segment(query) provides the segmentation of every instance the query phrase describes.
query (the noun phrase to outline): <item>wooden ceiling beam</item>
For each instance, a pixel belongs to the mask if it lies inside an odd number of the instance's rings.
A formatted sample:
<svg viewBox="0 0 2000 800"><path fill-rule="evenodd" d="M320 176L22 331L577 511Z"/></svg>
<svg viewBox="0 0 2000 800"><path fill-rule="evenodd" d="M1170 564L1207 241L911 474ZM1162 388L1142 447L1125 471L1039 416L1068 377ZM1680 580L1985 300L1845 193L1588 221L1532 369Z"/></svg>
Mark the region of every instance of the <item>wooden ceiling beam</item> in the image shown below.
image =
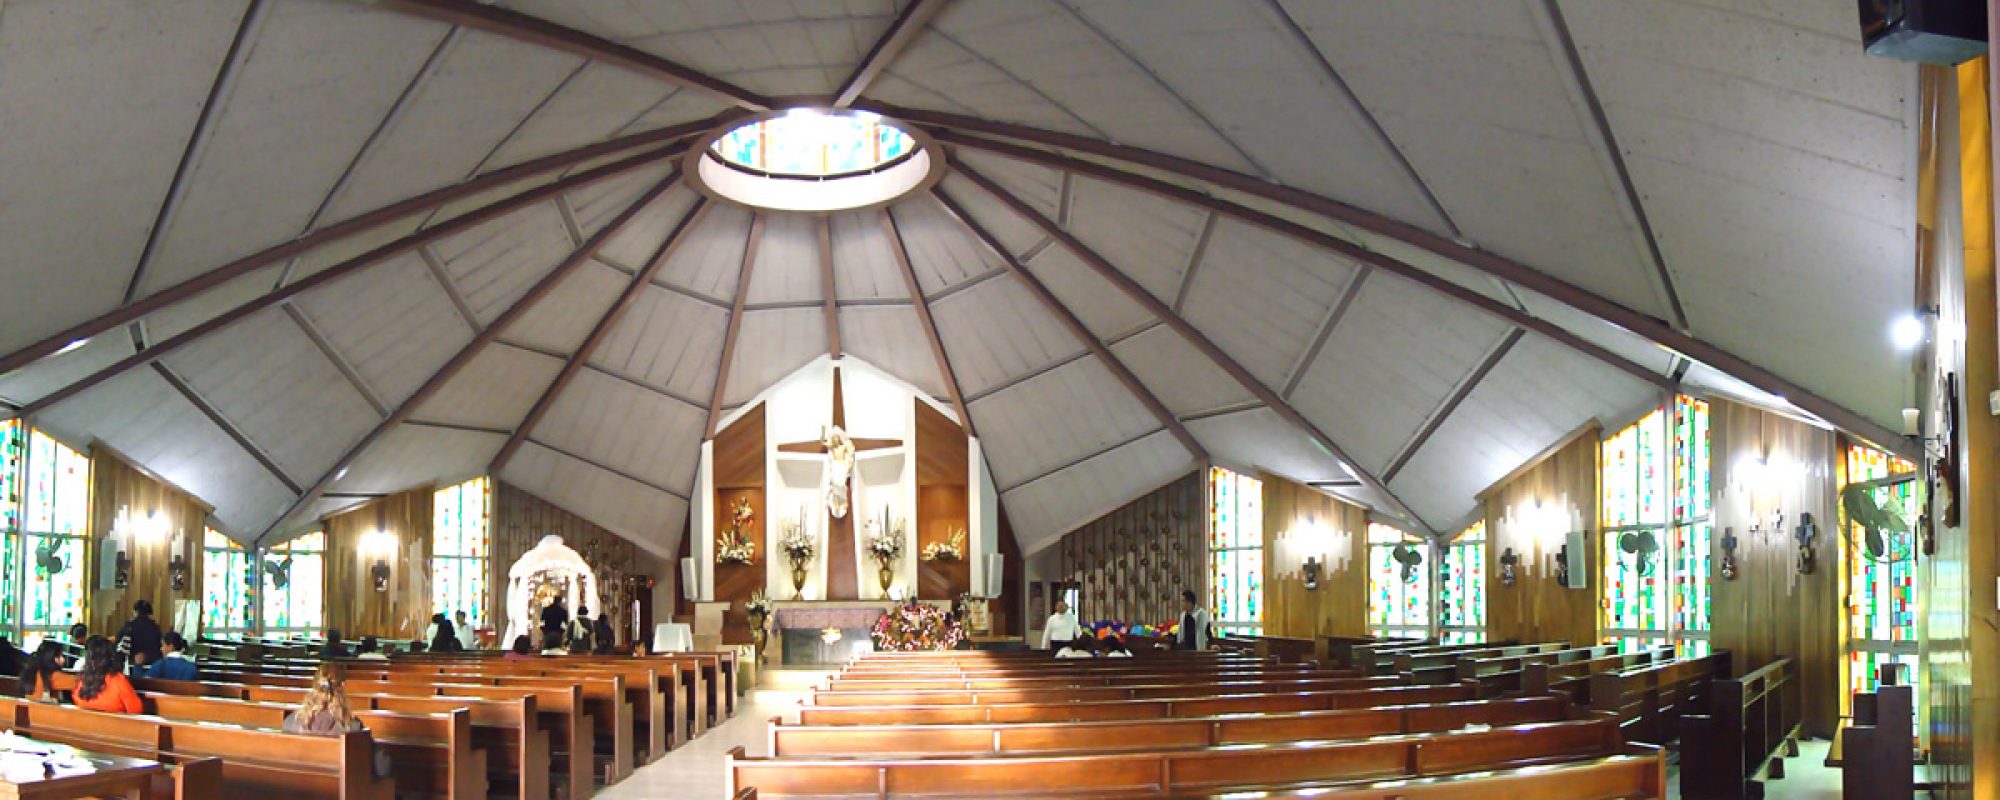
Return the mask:
<svg viewBox="0 0 2000 800"><path fill-rule="evenodd" d="M746 303L756 257L766 224L766 214L759 212L754 215L747 237L722 348L721 356L708 408L705 440L714 438L721 418L725 393Z"/></svg>
<svg viewBox="0 0 2000 800"><path fill-rule="evenodd" d="M817 226L821 283L823 298L823 311L829 346L828 350L830 357L837 359L842 355L834 266L834 257L831 233L831 219L829 215L820 215Z"/></svg>
<svg viewBox="0 0 2000 800"><path fill-rule="evenodd" d="M663 160L669 160L682 149L674 146L634 156L527 190L397 240L241 304L225 312L33 401L18 412L23 416L31 415L98 385L130 369L148 364L257 312L431 242L463 232L571 190L602 181Z"/></svg>
<svg viewBox="0 0 2000 800"><path fill-rule="evenodd" d="M1281 204L1416 247L1538 293L1735 377L1875 446L1908 458L1921 458L1920 449L1889 428L1728 351L1675 329L1672 325L1510 259L1326 197L1191 160L1126 145L957 114L868 103L867 109L925 126L941 142L1004 155L1129 186L1225 213L1373 264L1490 311L1510 308L1416 268L1326 233L1192 189L1134 173L1107 164L1043 149L1054 148L1124 162ZM1514 309L1504 317L1652 382L1677 390L1677 384L1562 329ZM988 137L1011 139L1039 145L1028 147Z"/></svg>
<svg viewBox="0 0 2000 800"><path fill-rule="evenodd" d="M1077 338L1081 341L1129 392L1143 404L1197 462L1205 464L1211 460L1207 451L1179 419L1053 292L1007 250L995 236L976 221L961 204L941 189L932 192L951 214L977 239L1000 258L1012 274L1028 288L1031 294Z"/></svg>
<svg viewBox="0 0 2000 800"><path fill-rule="evenodd" d="M544 47L617 66L677 85L705 93L744 109L761 112L772 109L772 100L702 72L638 49L513 10L466 0L371 0L372 5L398 12Z"/></svg>
<svg viewBox="0 0 2000 800"><path fill-rule="evenodd" d="M890 250L910 296L921 326L924 331L941 377L944 382L961 425L968 436L977 436L976 429L948 356L942 344L928 301L925 297L916 276L898 225L890 211L886 208L881 210L880 221L891 245Z"/></svg>
<svg viewBox="0 0 2000 800"><path fill-rule="evenodd" d="M392 223L410 216L519 181L572 168L589 161L622 152L670 143L719 124L719 119L714 118L621 137L524 162L390 204L320 228L283 243L227 263L58 332L0 357L0 374L15 371L70 344L90 338L207 291L240 276L297 257L338 240Z"/></svg>
<svg viewBox="0 0 2000 800"><path fill-rule="evenodd" d="M705 197L697 197L695 203L679 221L653 257L630 281L627 286L607 309L578 348L565 362L562 368L510 435L508 439L489 464L488 474L498 474L545 415L556 399L580 371L608 335L623 319L646 287L685 240L685 234L697 224L710 207Z"/></svg>
<svg viewBox="0 0 2000 800"><path fill-rule="evenodd" d="M947 0L911 0L890 27L875 43L862 61L837 92L833 104L834 109L844 108L854 103L881 73L888 68L946 4Z"/></svg>
<svg viewBox="0 0 2000 800"><path fill-rule="evenodd" d="M460 349L392 412L345 452L258 535L255 544L259 544L303 509L309 506L372 445L411 416L413 412L441 389L507 328L555 290L562 281L583 267L606 242L622 231L640 211L680 181L680 173L676 171L645 192L582 245L571 253Z"/></svg>
<svg viewBox="0 0 2000 800"><path fill-rule="evenodd" d="M1413 525L1424 526L1425 522L1379 479L1326 434L1179 314L1125 274L1101 255L1036 209L977 171L954 158L951 166L1018 214L1040 228L1101 277L1109 282L1153 316L1165 323L1261 402L1290 424L1304 432L1347 471L1366 483L1382 500L1392 506L1391 511Z"/></svg>

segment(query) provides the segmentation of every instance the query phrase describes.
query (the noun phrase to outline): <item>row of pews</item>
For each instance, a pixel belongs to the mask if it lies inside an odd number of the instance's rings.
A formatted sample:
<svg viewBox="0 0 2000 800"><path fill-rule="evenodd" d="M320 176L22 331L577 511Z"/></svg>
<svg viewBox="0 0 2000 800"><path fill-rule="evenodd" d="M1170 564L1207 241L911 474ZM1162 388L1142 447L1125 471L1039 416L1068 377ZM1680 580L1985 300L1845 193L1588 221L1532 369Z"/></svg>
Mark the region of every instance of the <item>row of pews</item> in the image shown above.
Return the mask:
<svg viewBox="0 0 2000 800"><path fill-rule="evenodd" d="M1704 713L1730 674L1727 654L1677 660L1667 649L1622 653L1616 647L1504 642L1449 645L1416 640L1271 641L1243 636L1212 652L1142 652L1132 659L1059 660L1033 652L880 653L863 656L809 694L794 724L777 717L768 722L768 756L751 757L740 747L730 751L727 767L730 791L754 790L764 798L1042 796L1095 797L1308 797L1442 799L1484 797L1499 793L1580 800L1666 797L1666 749L1682 726L1703 721L1705 734L1727 738Z"/></svg>
<svg viewBox="0 0 2000 800"><path fill-rule="evenodd" d="M145 710L139 715L106 714L59 704L0 697L7 730L98 752L175 764L201 762L220 766L195 771L217 791L192 793L162 784L154 797L248 796L257 791L283 791L295 796L339 798L445 797L454 800L500 796L577 799L591 795L729 718L737 706L735 652L642 656L567 656L513 660L496 653L408 654L389 660L345 660L349 705L369 730L331 737L284 734L279 728L311 684L318 662L304 657L267 657L244 662L203 660L201 681L133 680ZM391 775L377 778L371 765L376 747L387 753Z"/></svg>

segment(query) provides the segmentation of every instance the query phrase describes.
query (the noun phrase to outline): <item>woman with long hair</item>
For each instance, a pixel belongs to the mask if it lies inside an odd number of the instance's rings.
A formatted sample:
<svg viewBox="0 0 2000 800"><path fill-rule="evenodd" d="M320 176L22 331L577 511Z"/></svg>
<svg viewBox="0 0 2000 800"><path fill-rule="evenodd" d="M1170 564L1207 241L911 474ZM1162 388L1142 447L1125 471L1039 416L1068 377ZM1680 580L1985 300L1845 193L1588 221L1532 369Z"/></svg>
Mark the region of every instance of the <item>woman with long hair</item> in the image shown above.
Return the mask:
<svg viewBox="0 0 2000 800"><path fill-rule="evenodd" d="M532 659L537 656L532 649L532 645L529 635L525 634L516 635L509 651L503 656L503 660L517 660Z"/></svg>
<svg viewBox="0 0 2000 800"><path fill-rule="evenodd" d="M337 736L350 731L365 731L367 727L352 713L344 687L346 668L338 663L322 662L317 669L312 683L296 710L287 714L283 721L282 729L289 733L323 736ZM378 747L372 753L373 769L377 777L389 776L391 767L386 753Z"/></svg>
<svg viewBox="0 0 2000 800"><path fill-rule="evenodd" d="M86 709L114 713L136 714L142 712L143 707L131 683L124 675L125 659L115 649L111 641L101 636L90 636L85 643L85 660L78 677L78 685L73 694L76 705Z"/></svg>
<svg viewBox="0 0 2000 800"><path fill-rule="evenodd" d="M19 690L23 697L37 700L54 698L55 689L52 678L68 665L61 643L52 639L44 639L30 657L21 673Z"/></svg>
<svg viewBox="0 0 2000 800"><path fill-rule="evenodd" d="M432 621L435 628L429 648L433 652L457 652L462 649L460 641L457 636L455 626L442 612L433 615Z"/></svg>

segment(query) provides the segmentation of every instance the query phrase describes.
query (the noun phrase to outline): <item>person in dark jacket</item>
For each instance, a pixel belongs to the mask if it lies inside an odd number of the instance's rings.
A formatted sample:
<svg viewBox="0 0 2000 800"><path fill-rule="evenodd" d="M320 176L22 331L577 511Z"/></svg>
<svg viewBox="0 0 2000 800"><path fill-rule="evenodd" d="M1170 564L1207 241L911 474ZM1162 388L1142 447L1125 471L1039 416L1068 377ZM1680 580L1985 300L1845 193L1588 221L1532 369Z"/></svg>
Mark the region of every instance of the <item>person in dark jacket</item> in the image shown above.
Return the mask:
<svg viewBox="0 0 2000 800"><path fill-rule="evenodd" d="M162 658L162 629L153 618L153 607L149 600L139 599L133 603L134 617L122 626L118 632L116 639L131 655L134 666L143 667L149 666Z"/></svg>
<svg viewBox="0 0 2000 800"><path fill-rule="evenodd" d="M611 655L615 649L615 632L608 619L608 615L600 613L595 622L595 653L601 655Z"/></svg>
<svg viewBox="0 0 2000 800"><path fill-rule="evenodd" d="M145 677L168 680L191 681L198 679L198 670L194 662L186 654L188 644L182 635L177 632L167 632L162 637L163 657L151 665L145 672Z"/></svg>
<svg viewBox="0 0 2000 800"><path fill-rule="evenodd" d="M344 643L341 631L336 628L329 628L326 633L326 640L320 651L320 659L327 660L352 658L354 654Z"/></svg>
<svg viewBox="0 0 2000 800"><path fill-rule="evenodd" d="M540 613L541 631L543 635L542 648L546 650L564 647L564 634L569 618L568 610L562 606L559 598L550 597Z"/></svg>
<svg viewBox="0 0 2000 800"><path fill-rule="evenodd" d="M456 634L455 625L442 613L433 615L433 623L437 627L429 646L430 652L458 652L462 650L462 645Z"/></svg>

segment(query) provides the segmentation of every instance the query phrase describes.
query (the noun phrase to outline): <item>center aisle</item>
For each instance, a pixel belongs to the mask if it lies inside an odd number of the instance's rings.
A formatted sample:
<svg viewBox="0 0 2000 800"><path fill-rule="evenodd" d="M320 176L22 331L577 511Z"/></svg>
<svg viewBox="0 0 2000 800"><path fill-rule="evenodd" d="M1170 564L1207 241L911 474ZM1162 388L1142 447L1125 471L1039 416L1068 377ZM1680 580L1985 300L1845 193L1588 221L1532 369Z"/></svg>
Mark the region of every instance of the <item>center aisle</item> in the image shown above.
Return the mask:
<svg viewBox="0 0 2000 800"><path fill-rule="evenodd" d="M595 797L599 800L635 800L666 797L687 798L722 798L724 790L724 754L733 747L744 746L750 755L768 755L767 723L773 716L783 716L787 722L797 723L799 704L807 695L802 691L760 689L752 692L731 719L669 752L656 762L637 769L629 778L601 790Z"/></svg>

